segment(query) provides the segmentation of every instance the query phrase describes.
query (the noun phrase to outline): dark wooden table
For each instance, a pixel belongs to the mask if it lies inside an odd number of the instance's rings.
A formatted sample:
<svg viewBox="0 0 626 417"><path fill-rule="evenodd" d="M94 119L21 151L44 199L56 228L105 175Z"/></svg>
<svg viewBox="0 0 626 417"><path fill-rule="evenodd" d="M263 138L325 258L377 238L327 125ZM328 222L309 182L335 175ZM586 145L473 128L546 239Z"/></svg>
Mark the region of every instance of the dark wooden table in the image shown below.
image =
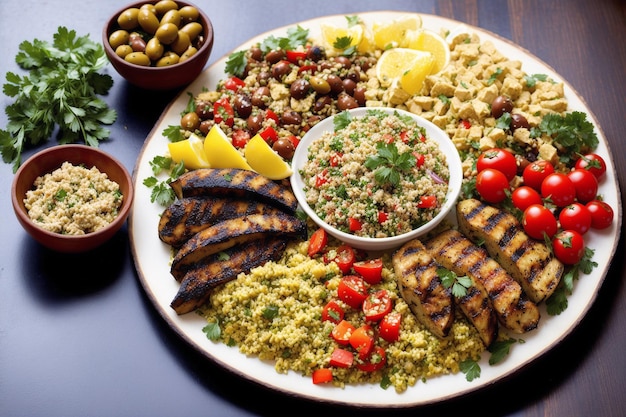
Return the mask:
<svg viewBox="0 0 626 417"><path fill-rule="evenodd" d="M24 233L12 213L8 192L13 175L9 164L0 165L1 196L0 275L0 416L132 416L201 415L234 416L294 414L309 415L389 415L381 410L345 410L290 398L270 391L232 375L199 355L176 336L153 308L137 279L125 229L103 248L80 257L58 255L39 246ZM248 39L273 28L324 15L386 9L435 14L475 25L513 41L550 65L580 93L595 114L609 142L622 188L626 182L625 100L626 94L626 6L622 0L489 1L485 0L394 0L287 2L269 0L242 2L197 1L211 16L217 33L211 63ZM475 394L417 410L393 410L394 415L626 416L625 386L626 298L623 234L622 241L595 303L575 331L550 352L515 375ZM107 15L124 5L125 1L68 0L61 2L23 0L0 2L0 37L3 51L0 61L2 83L6 71L19 71L13 60L21 40L49 39L60 24L98 40ZM108 67L116 82L106 101L120 113L112 131L112 140L101 145L132 170L143 141L174 93L154 94L131 87ZM4 94L0 100L3 109L11 101ZM6 115L1 114L0 128L6 125Z"/></svg>

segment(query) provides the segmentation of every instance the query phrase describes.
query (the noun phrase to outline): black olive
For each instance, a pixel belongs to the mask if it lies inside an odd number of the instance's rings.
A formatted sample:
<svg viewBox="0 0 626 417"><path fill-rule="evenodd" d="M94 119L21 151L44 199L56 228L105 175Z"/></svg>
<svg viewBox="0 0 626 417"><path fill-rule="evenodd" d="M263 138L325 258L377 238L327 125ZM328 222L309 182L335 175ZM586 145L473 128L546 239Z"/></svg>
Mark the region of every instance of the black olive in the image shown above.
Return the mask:
<svg viewBox="0 0 626 417"><path fill-rule="evenodd" d="M329 83L331 90L332 93L337 94L341 93L343 90L343 83L340 77L334 74L332 74L327 77L327 82Z"/></svg>
<svg viewBox="0 0 626 417"><path fill-rule="evenodd" d="M345 93L341 93L338 98L337 101L337 106L341 111L346 110L358 107L358 102L351 96Z"/></svg>
<svg viewBox="0 0 626 417"><path fill-rule="evenodd" d="M275 141L272 147L274 151L275 151L283 158L287 160L292 160L295 150L293 143L289 139L285 138L280 138Z"/></svg>
<svg viewBox="0 0 626 417"><path fill-rule="evenodd" d="M235 110L239 116L239 117L243 118L247 118L251 114L252 110L252 102L249 96L245 94L237 94L235 97L233 102Z"/></svg>
<svg viewBox="0 0 626 417"><path fill-rule="evenodd" d="M523 115L519 114L512 114L511 117L511 129L514 130L520 128L525 128L529 130L530 126L527 120Z"/></svg>
<svg viewBox="0 0 626 417"><path fill-rule="evenodd" d="M283 112L282 119L281 119L283 124L286 125L297 125L301 124L302 120L302 116L299 113L292 109L288 109Z"/></svg>
<svg viewBox="0 0 626 417"><path fill-rule="evenodd" d="M500 117L505 113L511 113L513 109L513 104L509 97L503 96L497 96L492 102L491 108L492 116L496 118Z"/></svg>
<svg viewBox="0 0 626 417"><path fill-rule="evenodd" d="M274 64L285 58L285 52L282 50L272 50L267 53L265 57L265 60L271 64Z"/></svg>
<svg viewBox="0 0 626 417"><path fill-rule="evenodd" d="M352 80L348 78L347 78L342 81L343 86L343 90L349 95L353 95L354 91L356 87L356 83Z"/></svg>
<svg viewBox="0 0 626 417"><path fill-rule="evenodd" d="M291 69L289 62L283 61L279 61L281 62L278 62L272 66L272 75L276 80L281 81L283 77L290 73Z"/></svg>
<svg viewBox="0 0 626 417"><path fill-rule="evenodd" d="M325 49L319 46L314 45L309 49L307 54L307 58L315 62L319 61L325 58Z"/></svg>
<svg viewBox="0 0 626 417"><path fill-rule="evenodd" d="M251 114L247 119L247 124L248 130L252 136L253 135L256 134L261 128L263 124L264 118L263 113L260 112L255 114Z"/></svg>
<svg viewBox="0 0 626 417"><path fill-rule="evenodd" d="M258 88L253 92L251 100L252 105L262 108L266 108L266 98L270 96L270 91L268 87L267 86L263 86Z"/></svg>
<svg viewBox="0 0 626 417"><path fill-rule="evenodd" d="M293 98L297 100L301 100L301 99L305 98L309 91L310 87L310 82L302 78L298 78L291 84L290 89L290 93Z"/></svg>

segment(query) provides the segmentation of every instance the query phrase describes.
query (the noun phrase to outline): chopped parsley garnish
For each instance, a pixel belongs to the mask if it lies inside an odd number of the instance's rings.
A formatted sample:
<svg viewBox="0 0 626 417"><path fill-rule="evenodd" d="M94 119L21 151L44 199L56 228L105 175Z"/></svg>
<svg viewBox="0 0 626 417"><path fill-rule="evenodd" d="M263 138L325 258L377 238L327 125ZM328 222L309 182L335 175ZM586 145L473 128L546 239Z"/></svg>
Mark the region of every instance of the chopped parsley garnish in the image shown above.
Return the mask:
<svg viewBox="0 0 626 417"><path fill-rule="evenodd" d="M472 279L466 276L458 277L455 273L444 268L437 268L437 274L441 280L442 284L445 288L451 288L452 294L456 297L462 297L466 295L468 290L473 284Z"/></svg>
<svg viewBox="0 0 626 417"><path fill-rule="evenodd" d="M512 338L506 340L496 341L491 344L487 349L491 354L489 361L489 365L495 365L501 362L510 353L510 349L512 345L518 342L523 343L523 339L516 339Z"/></svg>
<svg viewBox="0 0 626 417"><path fill-rule="evenodd" d="M468 382L470 382L477 378L479 378L481 373L481 369L478 363L474 360L470 359L463 360L465 361L460 362L459 367L462 373L464 373Z"/></svg>
<svg viewBox="0 0 626 417"><path fill-rule="evenodd" d="M587 274L590 274L593 268L597 267L597 263L591 260L595 251L589 248L585 248L585 252L581 260L564 274L559 285L552 295L546 300L546 305L548 314L553 316L558 315L566 309L568 305L568 301L567 297L572 294L575 281L579 279L580 272Z"/></svg>
<svg viewBox="0 0 626 417"><path fill-rule="evenodd" d="M365 167L371 170L375 170L374 175L376 182L382 185L389 184L396 187L400 181L400 172L409 170L415 165L416 161L415 157L410 151L400 154L394 143L389 143L379 142L376 147L379 154L367 158L364 164Z"/></svg>
<svg viewBox="0 0 626 417"><path fill-rule="evenodd" d="M221 329L218 322L213 322L215 323L209 323L205 326L204 326L202 330L206 335L207 338L212 341L218 341L221 335Z"/></svg>
<svg viewBox="0 0 626 417"><path fill-rule="evenodd" d="M225 65L225 72L230 75L241 76L244 74L247 65L246 50L242 50L233 53L229 55Z"/></svg>
<svg viewBox="0 0 626 417"><path fill-rule="evenodd" d="M152 203L156 202L162 206L166 206L172 203L175 199L175 194L169 183L177 178L184 173L185 169L183 161L175 165L171 158L162 156L155 156L150 162L151 167L154 175L144 179L143 184L149 188L152 188L151 197L151 201ZM159 180L156 176L165 171L169 173L168 177L164 180Z"/></svg>
<svg viewBox="0 0 626 417"><path fill-rule="evenodd" d="M275 305L271 305L266 307L263 311L263 317L269 320L271 320L278 316L279 312L279 307Z"/></svg>
<svg viewBox="0 0 626 417"><path fill-rule="evenodd" d="M528 75L524 76L524 78L526 82L527 87L532 88L535 86L537 81L546 81L549 77L545 74L534 74L532 75Z"/></svg>
<svg viewBox="0 0 626 417"><path fill-rule="evenodd" d="M539 126L535 128L531 129L531 137L538 137L544 134L551 137L563 150L560 156L562 162L567 164L572 160L576 159L576 154L583 153L589 149L595 149L599 142L592 123L588 121L584 112L576 111L564 115L550 114L544 116Z"/></svg>

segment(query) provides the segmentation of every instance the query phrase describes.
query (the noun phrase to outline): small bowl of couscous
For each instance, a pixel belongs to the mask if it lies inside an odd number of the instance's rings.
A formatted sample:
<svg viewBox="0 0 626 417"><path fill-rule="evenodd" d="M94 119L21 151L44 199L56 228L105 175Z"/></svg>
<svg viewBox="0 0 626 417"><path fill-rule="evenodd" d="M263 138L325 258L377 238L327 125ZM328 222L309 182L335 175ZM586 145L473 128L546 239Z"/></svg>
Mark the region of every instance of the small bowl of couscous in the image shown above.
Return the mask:
<svg viewBox="0 0 626 417"><path fill-rule="evenodd" d="M73 253L83 252L94 249L107 241L122 227L130 212L134 197L132 177L123 165L112 156L99 149L84 145L68 145L54 146L41 151L26 160L17 171L12 184L11 192L12 204L18 220L25 230L37 241L47 247L58 252Z"/></svg>
<svg viewBox="0 0 626 417"><path fill-rule="evenodd" d="M303 138L297 148L292 161L294 173L291 178L292 187L301 207L314 222L336 238L356 248L368 250L385 250L394 248L435 228L447 215L454 206L461 190L462 170L459 154L446 133L430 122L414 114L402 110L385 108L358 108L340 113L317 124Z"/></svg>

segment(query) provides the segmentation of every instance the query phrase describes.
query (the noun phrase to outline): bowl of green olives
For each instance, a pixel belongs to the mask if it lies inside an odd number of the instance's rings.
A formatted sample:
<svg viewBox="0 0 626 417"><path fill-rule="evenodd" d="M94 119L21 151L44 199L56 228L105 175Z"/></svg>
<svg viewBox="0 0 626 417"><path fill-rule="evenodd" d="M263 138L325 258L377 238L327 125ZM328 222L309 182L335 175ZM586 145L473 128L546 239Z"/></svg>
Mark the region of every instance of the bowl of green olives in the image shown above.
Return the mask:
<svg viewBox="0 0 626 417"><path fill-rule="evenodd" d="M117 72L130 83L144 89L155 90L170 90L185 86L193 81L205 67L212 49L214 36L212 23L206 14L198 7L190 3L176 0L162 0L155 2L148 2L144 0L127 6L114 13L104 26L102 33L104 50L109 60Z"/></svg>

